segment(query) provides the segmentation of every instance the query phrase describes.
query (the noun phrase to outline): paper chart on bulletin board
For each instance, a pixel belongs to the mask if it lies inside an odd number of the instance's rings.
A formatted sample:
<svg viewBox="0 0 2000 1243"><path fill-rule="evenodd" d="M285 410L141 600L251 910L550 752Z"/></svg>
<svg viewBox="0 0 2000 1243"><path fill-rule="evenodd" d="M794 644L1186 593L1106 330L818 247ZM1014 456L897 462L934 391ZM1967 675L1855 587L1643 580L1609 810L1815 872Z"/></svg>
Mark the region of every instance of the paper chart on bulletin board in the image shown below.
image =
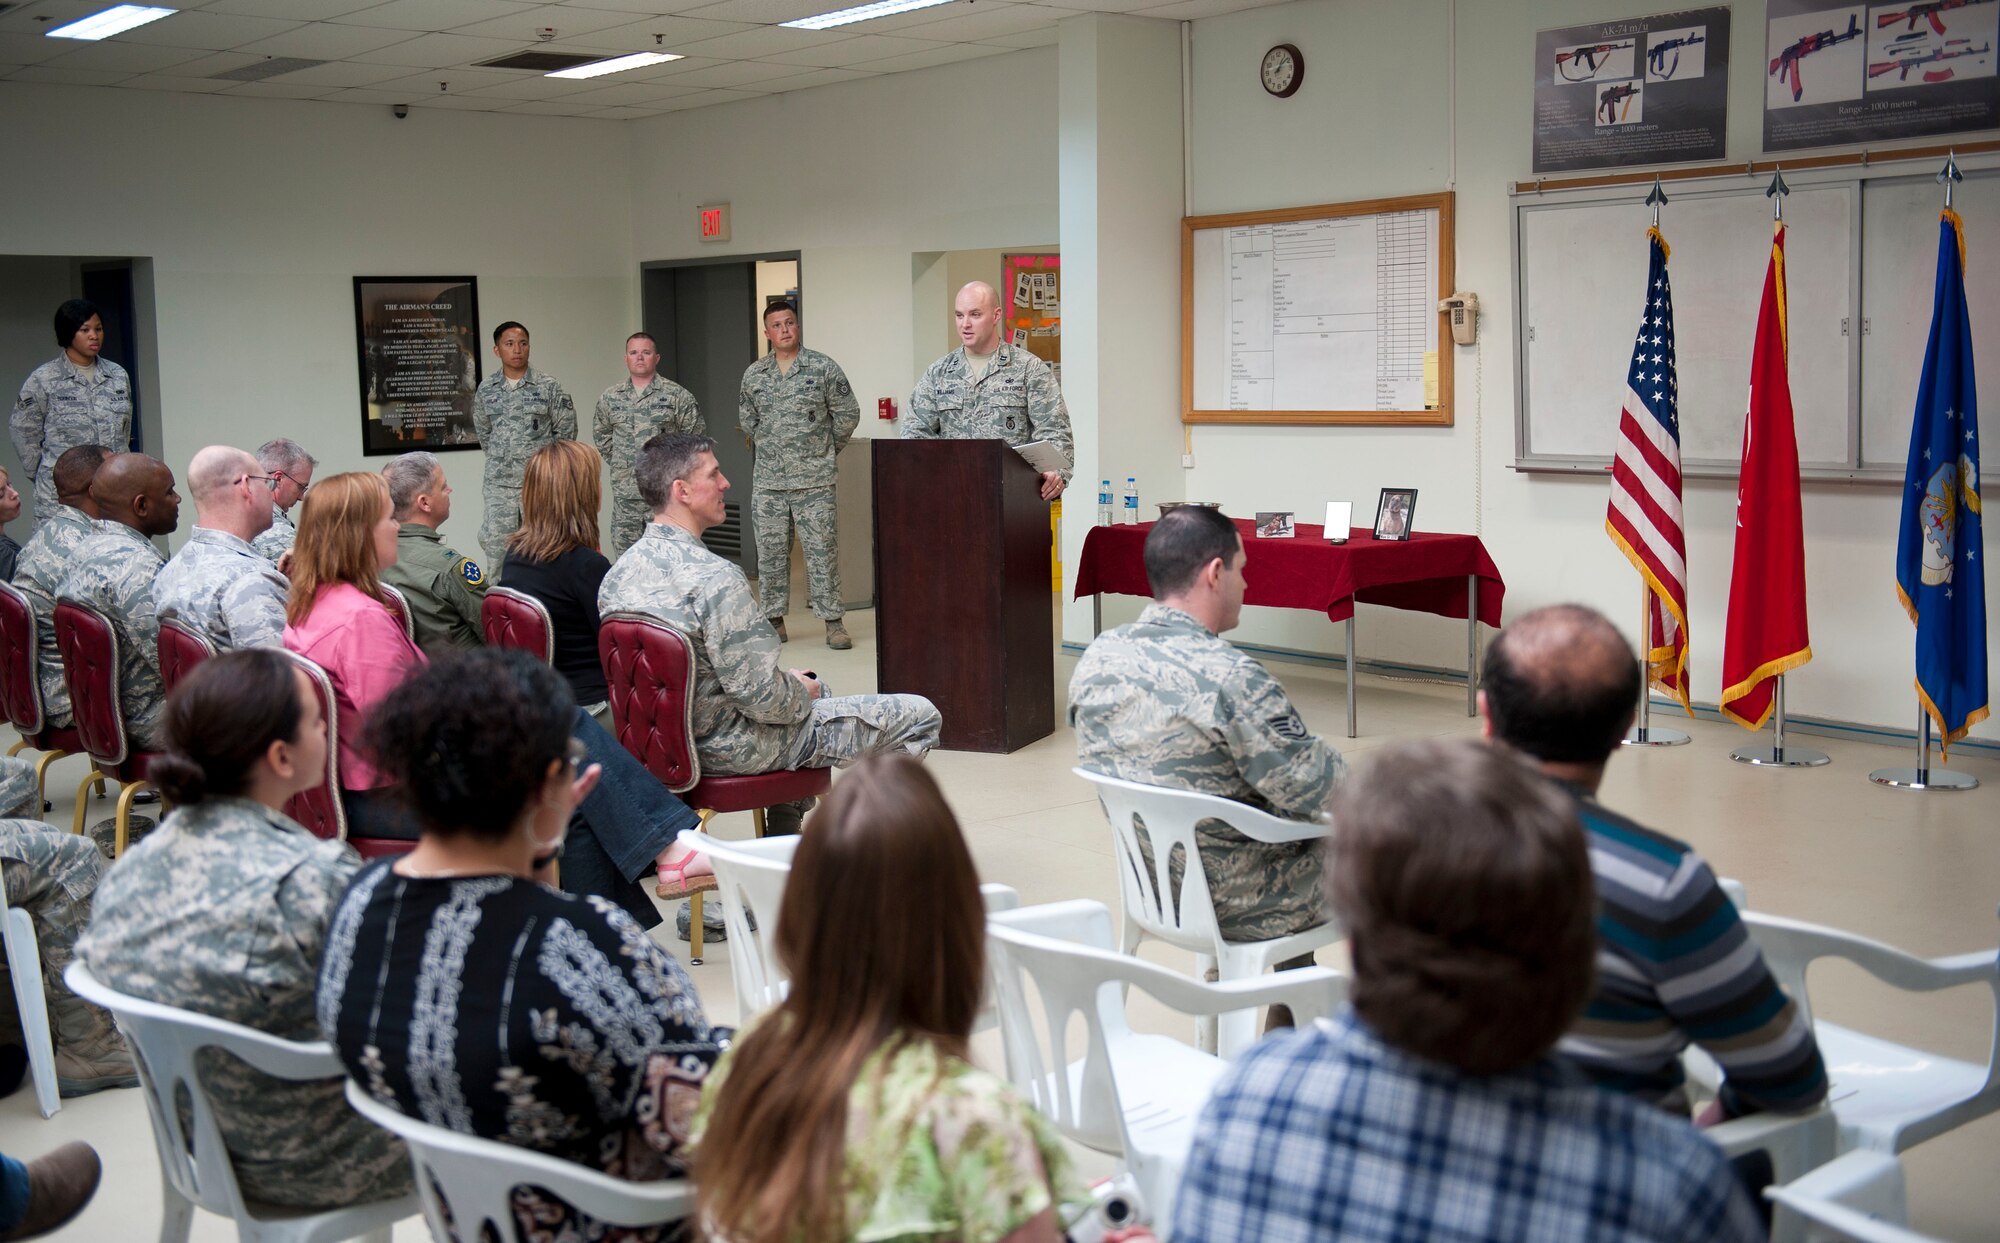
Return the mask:
<svg viewBox="0 0 2000 1243"><path fill-rule="evenodd" d="M1001 296L1003 307L1003 330L1006 340L1016 347L1025 349L1053 367L1061 367L1060 310L1060 256L1056 254L1008 254L1003 257Z"/></svg>
<svg viewBox="0 0 2000 1243"><path fill-rule="evenodd" d="M1183 421L1191 423L1398 425L1451 425L1452 363L1437 303L1453 290L1453 194L1444 193L1183 219Z"/></svg>

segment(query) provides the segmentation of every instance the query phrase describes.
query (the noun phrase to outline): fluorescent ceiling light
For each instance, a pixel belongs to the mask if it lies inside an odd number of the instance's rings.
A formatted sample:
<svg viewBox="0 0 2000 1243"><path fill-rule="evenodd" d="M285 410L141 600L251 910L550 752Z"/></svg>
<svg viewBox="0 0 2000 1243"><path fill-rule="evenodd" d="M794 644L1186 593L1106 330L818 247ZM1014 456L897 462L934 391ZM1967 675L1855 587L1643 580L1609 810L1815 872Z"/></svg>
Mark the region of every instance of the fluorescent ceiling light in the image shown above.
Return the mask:
<svg viewBox="0 0 2000 1243"><path fill-rule="evenodd" d="M779 24L786 27L813 30L821 30L954 2L956 0L878 0L874 2Z"/></svg>
<svg viewBox="0 0 2000 1243"><path fill-rule="evenodd" d="M113 7L46 32L47 37L95 41L101 40L174 14L177 10L172 8L126 4Z"/></svg>
<svg viewBox="0 0 2000 1243"><path fill-rule="evenodd" d="M646 52L593 62L549 73L543 76L570 79L588 79L682 59L682 55Z"/></svg>

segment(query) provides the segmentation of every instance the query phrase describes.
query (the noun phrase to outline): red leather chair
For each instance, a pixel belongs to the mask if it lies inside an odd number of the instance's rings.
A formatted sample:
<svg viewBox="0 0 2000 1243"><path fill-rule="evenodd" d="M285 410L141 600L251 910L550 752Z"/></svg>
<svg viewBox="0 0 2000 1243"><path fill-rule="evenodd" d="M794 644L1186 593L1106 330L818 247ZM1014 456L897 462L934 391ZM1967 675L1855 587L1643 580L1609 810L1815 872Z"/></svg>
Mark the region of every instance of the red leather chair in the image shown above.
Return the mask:
<svg viewBox="0 0 2000 1243"><path fill-rule="evenodd" d="M824 768L783 770L753 775L702 775L691 726L695 661L692 645L684 634L650 616L621 611L602 618L599 634L600 656L607 679L616 734L623 746L702 817L702 831L715 813L751 810L758 838L765 835L765 807L828 793L832 770ZM691 894L690 964L702 962L702 894Z"/></svg>
<svg viewBox="0 0 2000 1243"><path fill-rule="evenodd" d="M116 806L114 859L121 856L128 842L130 809L135 796L148 785L147 772L158 753L131 750L123 712L118 636L109 619L95 608L73 600L59 599L53 620L78 734L95 767L79 786L73 832L82 835L85 825L87 788L107 776L122 783Z"/></svg>
<svg viewBox="0 0 2000 1243"><path fill-rule="evenodd" d="M218 647L210 636L173 616L163 616L160 620L158 651L165 688L170 692L200 663L218 654Z"/></svg>
<svg viewBox="0 0 2000 1243"><path fill-rule="evenodd" d="M287 651L288 656L306 673L314 688L327 731L327 754L325 779L321 785L294 796L286 805L286 814L318 837L329 840L344 840L365 858L406 853L417 843L396 839L350 837L343 804L339 795L339 724L334 689L330 677L323 668L307 658Z"/></svg>
<svg viewBox="0 0 2000 1243"><path fill-rule="evenodd" d="M407 637L415 641L415 627L413 614L406 598L399 589L387 583L380 583L380 587L385 605L402 627Z"/></svg>
<svg viewBox="0 0 2000 1243"><path fill-rule="evenodd" d="M485 640L489 646L523 651L545 663L553 663L553 623L545 605L537 597L501 586L490 586L485 591L481 605L481 619Z"/></svg>
<svg viewBox="0 0 2000 1243"><path fill-rule="evenodd" d="M25 748L43 752L36 764L37 791L46 807L46 771L56 760L85 750L81 737L73 726L54 726L47 723L41 689L39 632L32 604L24 592L10 583L0 581L0 710L22 737L6 754L13 757ZM97 783L99 798L105 793L101 779Z"/></svg>

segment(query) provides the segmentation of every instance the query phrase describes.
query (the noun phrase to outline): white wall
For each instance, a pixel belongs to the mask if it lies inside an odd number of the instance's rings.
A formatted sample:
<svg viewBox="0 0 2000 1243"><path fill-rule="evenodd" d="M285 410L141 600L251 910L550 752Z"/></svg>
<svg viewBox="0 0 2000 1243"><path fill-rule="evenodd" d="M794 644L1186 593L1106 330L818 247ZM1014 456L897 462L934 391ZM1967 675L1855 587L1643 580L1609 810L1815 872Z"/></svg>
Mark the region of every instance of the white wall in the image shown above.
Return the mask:
<svg viewBox="0 0 2000 1243"><path fill-rule="evenodd" d="M876 399L892 396L905 414L913 379L932 358L918 356L917 338L935 335L914 326L912 312L913 255L924 252L1045 247L1056 235L1056 50L1044 48L630 122L620 147L649 153L647 166L635 170L632 249L635 262L799 250L807 345L833 355L849 376L863 409L860 436L895 435L899 426L875 418ZM732 202L732 242L702 244L695 230L697 204Z"/></svg>
<svg viewBox="0 0 2000 1243"><path fill-rule="evenodd" d="M534 332L534 362L566 384L587 420L598 392L622 377L622 341L637 319L636 267L630 252L632 198L623 129L615 122L419 110L400 122L386 108L0 83L6 167L62 169L59 192L45 177L15 175L0 185L0 250L23 255L121 254L151 258L164 460L181 475L195 450L215 441L251 447L277 434L291 434L321 459L320 475L383 465L361 456L352 278L358 275L475 275L484 327L519 318ZM481 516L478 452L445 456L458 493L447 537L470 551ZM34 341L46 342L49 305ZM176 544L193 523L189 509Z"/></svg>
<svg viewBox="0 0 2000 1243"><path fill-rule="evenodd" d="M1455 427L1447 429L1324 429L1197 427L1187 491L1238 512L1285 507L1316 515L1327 499L1352 499L1369 516L1382 486L1417 486L1422 527L1481 532L1508 582L1507 614L1562 600L1589 602L1636 631L1637 578L1601 531L1608 486L1599 479L1552 479L1513 472L1514 356L1508 184L1531 169L1532 47L1536 29L1632 15L1624 0L1465 0L1454 7L1448 0L1349 0L1265 8L1195 23L1193 211L1200 214L1438 191L1451 184L1454 149L1446 51L1456 33L1457 284L1482 295L1481 344L1457 353ZM1895 489L1807 484L1804 502L1814 661L1787 680L1792 712L1905 729L1913 727L1912 628L1895 599L1892 570L1898 519ZM1690 481L1686 494L1695 698L1713 703L1719 692L1723 626L1733 548L1734 482ZM1729 156L1736 161L1760 155L1763 4L1748 0L1733 8ZM1360 647L1364 655L1439 665L1463 663L1463 624L1363 608ZM1240 634L1245 640L1324 651L1338 647L1332 628L1300 615L1252 609ZM1306 84L1291 100L1271 100L1255 81L1259 56L1279 41L1298 44L1308 64ZM1621 363L1607 359L1606 421L1616 418ZM1382 40L1355 34L1394 28L1401 53L1385 55ZM1989 666L2000 667L2000 630L1989 631ZM1744 279L1760 280L1762 256L1749 256ZM2000 740L2000 722L1988 721L1974 735ZM1644 261L1636 229L1632 262Z"/></svg>

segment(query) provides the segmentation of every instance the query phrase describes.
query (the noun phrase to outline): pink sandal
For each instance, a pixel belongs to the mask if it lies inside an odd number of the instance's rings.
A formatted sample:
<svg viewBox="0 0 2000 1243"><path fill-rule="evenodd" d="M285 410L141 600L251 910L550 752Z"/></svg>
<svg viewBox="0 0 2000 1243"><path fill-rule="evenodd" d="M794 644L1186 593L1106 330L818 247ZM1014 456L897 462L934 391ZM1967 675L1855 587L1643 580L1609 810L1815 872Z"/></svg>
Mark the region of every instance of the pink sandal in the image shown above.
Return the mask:
<svg viewBox="0 0 2000 1243"><path fill-rule="evenodd" d="M678 864L656 864L656 894L660 899L670 901L682 899L694 894L712 892L719 888L713 873L687 876L686 869L702 857L699 851L690 850Z"/></svg>

